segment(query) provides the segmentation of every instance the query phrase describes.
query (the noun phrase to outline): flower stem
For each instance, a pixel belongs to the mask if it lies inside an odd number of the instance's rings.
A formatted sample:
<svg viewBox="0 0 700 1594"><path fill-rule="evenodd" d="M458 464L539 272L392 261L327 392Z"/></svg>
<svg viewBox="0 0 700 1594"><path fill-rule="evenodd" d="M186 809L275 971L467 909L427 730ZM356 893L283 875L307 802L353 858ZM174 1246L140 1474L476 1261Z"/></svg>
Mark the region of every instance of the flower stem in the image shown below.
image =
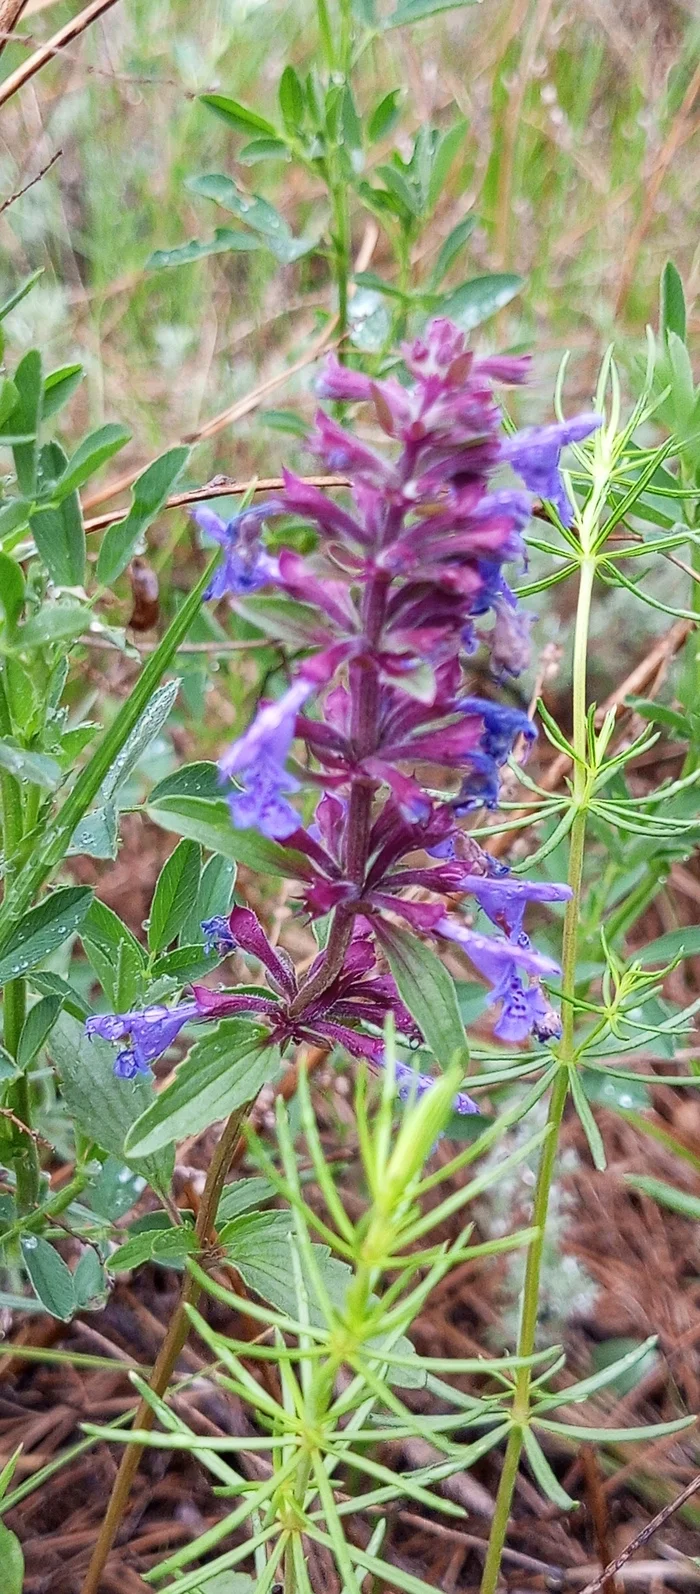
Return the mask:
<svg viewBox="0 0 700 1594"><path fill-rule="evenodd" d="M569 1089L569 1071L575 1057L575 1017L574 1004L586 825L587 749L586 703L588 632L595 568L595 557L584 553L580 567L573 664L573 746L578 758L574 765L573 800L577 807L571 831L568 878L572 893L565 914L562 951L563 1029L559 1052L560 1067L551 1092L547 1121L548 1133L541 1151L534 1196L532 1224L536 1232L527 1252L517 1353L522 1358L530 1357L535 1350L546 1225L560 1129ZM523 1444L524 1431L529 1419L531 1368L523 1367L517 1372L513 1406L514 1423L509 1434L481 1584L481 1594L495 1594Z"/></svg>
<svg viewBox="0 0 700 1594"><path fill-rule="evenodd" d="M82 1594L98 1594L101 1577L127 1505L133 1479L138 1469L143 1449L143 1444L134 1443L126 1448L119 1467L105 1515L82 1589ZM216 1214L224 1181L247 1108L241 1108L231 1115L215 1150L208 1172L195 1228L197 1247L200 1251L207 1245ZM202 1289L189 1272L183 1280L179 1299L149 1381L149 1388L158 1396L164 1395L189 1331L188 1307L196 1305ZM155 1413L147 1401L140 1401L133 1420L135 1429L150 1430L155 1420Z"/></svg>

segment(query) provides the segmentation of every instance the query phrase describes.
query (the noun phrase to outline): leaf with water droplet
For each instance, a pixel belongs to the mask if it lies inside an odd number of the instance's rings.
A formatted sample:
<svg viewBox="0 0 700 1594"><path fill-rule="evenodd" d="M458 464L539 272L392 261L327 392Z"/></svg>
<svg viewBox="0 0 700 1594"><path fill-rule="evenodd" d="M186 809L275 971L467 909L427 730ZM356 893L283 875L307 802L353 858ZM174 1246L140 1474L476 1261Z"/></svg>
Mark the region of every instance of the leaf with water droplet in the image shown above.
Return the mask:
<svg viewBox="0 0 700 1594"><path fill-rule="evenodd" d="M37 905L28 911L19 922L14 925L0 947L0 986L21 975L43 961L79 928L87 913L93 898L93 891L87 887L64 887L50 893Z"/></svg>

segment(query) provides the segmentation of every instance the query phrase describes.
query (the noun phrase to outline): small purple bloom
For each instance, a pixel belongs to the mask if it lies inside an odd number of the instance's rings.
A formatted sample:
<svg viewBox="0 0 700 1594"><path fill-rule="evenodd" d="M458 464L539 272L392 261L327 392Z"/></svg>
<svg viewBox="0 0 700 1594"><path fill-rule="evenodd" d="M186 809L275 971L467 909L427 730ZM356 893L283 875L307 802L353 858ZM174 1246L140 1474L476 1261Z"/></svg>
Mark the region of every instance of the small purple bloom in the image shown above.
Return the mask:
<svg viewBox="0 0 700 1594"><path fill-rule="evenodd" d="M395 1076L397 1087L397 1096L401 1101L420 1100L434 1084L435 1080L432 1076L418 1072L408 1065L396 1062L395 1067ZM475 1114L480 1111L477 1103L464 1091L458 1091L453 1099L452 1105L453 1111L461 1115Z"/></svg>
<svg viewBox="0 0 700 1594"><path fill-rule="evenodd" d="M490 669L497 678L507 674L517 678L528 666L530 661L530 630L535 617L520 608L514 595L507 583L502 581L502 590L494 599L495 623L488 639L491 651Z"/></svg>
<svg viewBox="0 0 700 1594"><path fill-rule="evenodd" d="M130 1044L118 1052L113 1070L117 1076L128 1079L133 1078L139 1073L148 1073L153 1062L168 1049L186 1023L201 1016L196 1002L189 1002L172 1009L160 1004L122 1015L114 1014L92 1016L86 1020L85 1029L90 1038L96 1035L108 1041L128 1040Z"/></svg>
<svg viewBox="0 0 700 1594"><path fill-rule="evenodd" d="M237 943L231 931L228 916L224 915L216 915L201 922L201 927L205 938L204 949L207 954L214 952L222 959L236 949Z"/></svg>
<svg viewBox="0 0 700 1594"><path fill-rule="evenodd" d="M219 599L228 594L244 595L276 580L278 573L277 560L266 553L258 540L261 523L272 516L286 512L280 500L271 499L243 509L226 524L207 506L193 510L193 518L204 533L221 544L225 551L225 559L215 572L205 595L206 599Z"/></svg>
<svg viewBox="0 0 700 1594"><path fill-rule="evenodd" d="M313 689L313 682L300 676L281 698L259 710L250 727L228 750L218 762L223 779L239 776L245 789L230 795L228 801L234 824L237 828L256 828L268 837L284 839L299 827L299 817L283 794L299 790L299 782L284 769L294 735L297 713Z"/></svg>
<svg viewBox="0 0 700 1594"><path fill-rule="evenodd" d="M503 874L499 878L465 875L461 883L460 889L474 896L481 907L495 925L506 930L509 936L518 937L522 930L525 910L529 902L558 902L567 900L572 896L571 888L564 884L530 881Z"/></svg>
<svg viewBox="0 0 700 1594"><path fill-rule="evenodd" d="M542 978L555 978L562 972L556 962L531 948L527 937L522 935L515 941L484 935L444 915L434 927L435 933L458 944L491 986L488 997L490 1003L501 1002L502 1010L493 1032L501 1039L513 1043L523 1042L532 1031L538 1036L545 1025L549 1023L548 1038L554 1038L556 1032L551 1020L557 1016L542 994L539 983ZM522 975L528 975L529 985L525 987Z"/></svg>
<svg viewBox="0 0 700 1594"><path fill-rule="evenodd" d="M529 717L519 710L481 698L470 696L459 700L455 706L466 716L480 715L483 721L483 730L476 748L469 756L470 772L465 778L453 806L455 814L461 815L480 805L492 808L497 805L499 789L498 770L507 760L519 735L523 735L529 744L536 738L536 729Z"/></svg>
<svg viewBox="0 0 700 1594"><path fill-rule="evenodd" d="M564 525L569 527L573 518L573 511L559 469L560 451L567 445L582 441L601 425L601 416L590 412L574 418L570 421L522 430L504 442L501 455L522 478L529 490L552 503Z"/></svg>

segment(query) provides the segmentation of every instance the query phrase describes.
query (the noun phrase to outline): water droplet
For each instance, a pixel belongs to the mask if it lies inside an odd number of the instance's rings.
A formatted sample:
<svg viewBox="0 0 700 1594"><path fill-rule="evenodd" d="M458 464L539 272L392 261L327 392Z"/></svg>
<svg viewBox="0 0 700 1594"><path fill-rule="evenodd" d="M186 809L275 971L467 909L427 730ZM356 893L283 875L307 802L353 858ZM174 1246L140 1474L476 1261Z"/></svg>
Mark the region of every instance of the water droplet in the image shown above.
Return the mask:
<svg viewBox="0 0 700 1594"><path fill-rule="evenodd" d="M32 1235L26 1235L23 1241L23 1250L33 1250L37 1248L37 1238Z"/></svg>

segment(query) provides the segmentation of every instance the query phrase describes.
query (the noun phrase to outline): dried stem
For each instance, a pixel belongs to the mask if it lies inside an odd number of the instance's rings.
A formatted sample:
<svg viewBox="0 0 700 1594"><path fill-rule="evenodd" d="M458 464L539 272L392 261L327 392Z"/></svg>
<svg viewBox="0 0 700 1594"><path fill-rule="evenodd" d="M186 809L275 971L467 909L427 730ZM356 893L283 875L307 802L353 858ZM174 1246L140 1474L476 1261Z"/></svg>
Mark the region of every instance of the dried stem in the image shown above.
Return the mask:
<svg viewBox="0 0 700 1594"><path fill-rule="evenodd" d="M81 34L114 4L116 0L94 0L40 47L0 84L0 107L11 98L54 56Z"/></svg>

